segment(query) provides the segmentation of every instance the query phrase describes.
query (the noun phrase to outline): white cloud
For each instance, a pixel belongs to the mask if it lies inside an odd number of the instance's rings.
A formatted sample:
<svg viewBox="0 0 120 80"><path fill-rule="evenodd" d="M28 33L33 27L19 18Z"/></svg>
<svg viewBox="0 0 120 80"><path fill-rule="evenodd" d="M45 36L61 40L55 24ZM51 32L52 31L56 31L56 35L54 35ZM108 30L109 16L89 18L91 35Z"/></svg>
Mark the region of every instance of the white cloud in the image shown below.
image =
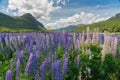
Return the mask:
<svg viewBox="0 0 120 80"><path fill-rule="evenodd" d="M22 15L26 13L31 13L36 19L44 24L46 28L52 29L57 28L64 27L69 25L84 24L89 24L95 22L101 21L106 19L107 18L102 18L98 15L97 15L90 13L81 12L80 14L76 14L70 17L66 18L60 19L54 22L51 21L53 21L51 17L51 13L61 9L61 5L66 5L66 2L69 2L69 0L8 0L8 9L6 10L11 11L13 11L14 15L18 15L18 16Z"/></svg>
<svg viewBox="0 0 120 80"><path fill-rule="evenodd" d="M50 16L51 12L53 12L61 8L61 6L52 6L56 3L54 2L57 1L57 4L62 3L64 6L65 4L68 0L59 0L59 2L56 0L8 0L8 11L13 11L14 15L22 15L26 13L30 13L37 19L44 24L45 24L50 21L51 17Z"/></svg>
<svg viewBox="0 0 120 80"><path fill-rule="evenodd" d="M95 22L102 21L107 19L109 18L101 18L100 15L96 15L92 13L88 13L82 12L80 14L76 14L70 17L64 19L60 19L55 22L49 23L46 25L47 28L52 29L65 27L69 25L83 24L90 24Z"/></svg>

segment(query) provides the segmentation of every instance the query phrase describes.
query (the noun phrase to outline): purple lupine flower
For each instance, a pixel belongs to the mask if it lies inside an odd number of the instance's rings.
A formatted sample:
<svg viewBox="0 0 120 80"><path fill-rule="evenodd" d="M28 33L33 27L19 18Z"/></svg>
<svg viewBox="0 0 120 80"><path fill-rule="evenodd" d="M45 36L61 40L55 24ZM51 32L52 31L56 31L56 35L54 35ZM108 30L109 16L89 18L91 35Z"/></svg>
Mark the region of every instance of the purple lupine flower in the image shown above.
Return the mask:
<svg viewBox="0 0 120 80"><path fill-rule="evenodd" d="M10 70L9 69L6 73L6 75L5 80L12 80L12 71Z"/></svg>
<svg viewBox="0 0 120 80"><path fill-rule="evenodd" d="M46 57L46 61L45 59L47 65L48 71L50 69L51 65L50 66L51 62L51 58L50 57Z"/></svg>
<svg viewBox="0 0 120 80"><path fill-rule="evenodd" d="M46 65L45 61L43 61L41 66L40 67L41 79L44 80L45 80L46 67Z"/></svg>
<svg viewBox="0 0 120 80"><path fill-rule="evenodd" d="M22 50L19 55L20 63L23 63L24 58L24 54Z"/></svg>
<svg viewBox="0 0 120 80"><path fill-rule="evenodd" d="M43 80L41 78L37 78L36 80Z"/></svg>
<svg viewBox="0 0 120 80"><path fill-rule="evenodd" d="M14 64L13 63L13 59L11 59L10 62L10 69L13 73Z"/></svg>
<svg viewBox="0 0 120 80"><path fill-rule="evenodd" d="M48 44L46 39L44 42L45 53L48 52Z"/></svg>
<svg viewBox="0 0 120 80"><path fill-rule="evenodd" d="M51 70L52 76L52 80L54 80L55 72L55 63L51 63Z"/></svg>
<svg viewBox="0 0 120 80"><path fill-rule="evenodd" d="M36 54L32 54L32 52L29 57L29 59L25 69L25 75L26 75L30 74L35 75L37 66L37 58Z"/></svg>
<svg viewBox="0 0 120 80"><path fill-rule="evenodd" d="M20 60L18 58L16 66L16 79L19 80L20 80Z"/></svg>
<svg viewBox="0 0 120 80"><path fill-rule="evenodd" d="M19 50L17 48L16 53L16 62L18 58L19 60Z"/></svg>
<svg viewBox="0 0 120 80"><path fill-rule="evenodd" d="M69 48L69 41L66 41L65 44L65 53L67 53Z"/></svg>
<svg viewBox="0 0 120 80"><path fill-rule="evenodd" d="M54 51L55 45L54 47L55 43L54 45L54 40L52 36L50 39L50 41L51 45L50 43L51 49L51 51L54 55Z"/></svg>
<svg viewBox="0 0 120 80"><path fill-rule="evenodd" d="M27 44L26 46L26 50L28 57L30 55L31 49L30 45Z"/></svg>
<svg viewBox="0 0 120 80"><path fill-rule="evenodd" d="M56 48L58 51L59 41L59 36L57 34L55 41L56 39L56 43L55 46L56 44Z"/></svg>
<svg viewBox="0 0 120 80"><path fill-rule="evenodd" d="M55 58L55 54L52 54L51 58L51 62L54 62Z"/></svg>
<svg viewBox="0 0 120 80"><path fill-rule="evenodd" d="M72 41L72 37L69 35L67 35L66 38L67 38L65 42L65 53L67 53L70 49L71 51Z"/></svg>
<svg viewBox="0 0 120 80"><path fill-rule="evenodd" d="M15 46L13 41L10 41L10 47L12 51L15 51Z"/></svg>
<svg viewBox="0 0 120 80"><path fill-rule="evenodd" d="M37 46L35 45L33 45L33 52L32 50L33 54L35 54L37 50ZM34 44L35 44L35 43L34 42Z"/></svg>
<svg viewBox="0 0 120 80"><path fill-rule="evenodd" d="M99 38L100 36L99 40L99 43L102 44L104 43L104 34L100 34Z"/></svg>
<svg viewBox="0 0 120 80"><path fill-rule="evenodd" d="M1 41L4 48L5 45L5 35L2 35L1 37Z"/></svg>
<svg viewBox="0 0 120 80"><path fill-rule="evenodd" d="M62 71L62 75L63 75L67 72L68 66L68 58L64 58L63 61Z"/></svg>
<svg viewBox="0 0 120 80"><path fill-rule="evenodd" d="M55 72L56 80L62 80L60 70L60 60L57 60L55 66Z"/></svg>
<svg viewBox="0 0 120 80"><path fill-rule="evenodd" d="M44 80L45 80L45 76L46 72L50 69L51 65L50 67L50 61L51 63L50 57L46 57L44 61L42 63L40 67L41 79Z"/></svg>
<svg viewBox="0 0 120 80"><path fill-rule="evenodd" d="M17 50L16 53L16 57L17 55L16 60L18 60L19 58L21 65L23 63L24 57L23 51L21 51Z"/></svg>
<svg viewBox="0 0 120 80"><path fill-rule="evenodd" d="M6 45L9 45L9 37L10 36L6 35L5 40Z"/></svg>

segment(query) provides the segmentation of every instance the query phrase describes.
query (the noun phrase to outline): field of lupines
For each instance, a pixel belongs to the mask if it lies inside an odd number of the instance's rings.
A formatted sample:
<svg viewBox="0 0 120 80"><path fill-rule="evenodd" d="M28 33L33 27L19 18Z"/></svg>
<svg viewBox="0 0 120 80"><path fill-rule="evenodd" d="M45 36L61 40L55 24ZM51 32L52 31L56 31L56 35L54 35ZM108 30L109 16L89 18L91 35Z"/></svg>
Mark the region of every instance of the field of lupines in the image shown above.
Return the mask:
<svg viewBox="0 0 120 80"><path fill-rule="evenodd" d="M86 33L69 33L65 32L55 33L0 33L0 80L120 80L120 42L119 35L114 34L110 34L107 32L103 33L105 34L100 34L97 28L96 30L95 28L94 32L90 32L90 30L88 26Z"/></svg>

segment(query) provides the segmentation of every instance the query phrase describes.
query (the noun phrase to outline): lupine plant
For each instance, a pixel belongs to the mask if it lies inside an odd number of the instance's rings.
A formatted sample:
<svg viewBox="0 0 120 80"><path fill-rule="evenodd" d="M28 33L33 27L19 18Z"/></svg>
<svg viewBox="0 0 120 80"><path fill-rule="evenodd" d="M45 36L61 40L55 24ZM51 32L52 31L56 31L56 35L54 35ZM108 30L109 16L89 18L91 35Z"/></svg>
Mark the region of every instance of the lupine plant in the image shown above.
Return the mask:
<svg viewBox="0 0 120 80"><path fill-rule="evenodd" d="M99 29L95 28L94 32L91 32L89 26L86 31L82 33L72 33L64 32L55 33L57 32L49 33L0 33L0 80L119 80L120 78L120 35L111 34L105 31L103 34L99 33Z"/></svg>

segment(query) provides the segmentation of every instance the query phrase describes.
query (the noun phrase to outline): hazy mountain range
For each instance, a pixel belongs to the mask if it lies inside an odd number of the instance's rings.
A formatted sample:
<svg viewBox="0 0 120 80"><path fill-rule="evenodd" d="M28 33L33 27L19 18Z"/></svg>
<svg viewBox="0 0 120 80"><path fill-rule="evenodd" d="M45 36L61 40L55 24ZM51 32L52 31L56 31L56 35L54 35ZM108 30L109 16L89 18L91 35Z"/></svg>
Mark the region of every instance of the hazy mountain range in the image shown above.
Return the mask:
<svg viewBox="0 0 120 80"><path fill-rule="evenodd" d="M33 32L37 31L38 32L42 32L47 31L43 24L37 21L32 15L28 13L23 15L19 17L12 17L2 13L0 13L0 32ZM82 32L83 30L85 31L87 26L89 26L92 31L95 27L98 27L101 33L102 32L105 30L109 31L110 32L120 32L120 13L119 13L114 16L105 21L103 21L87 25L83 24L75 25L71 25L67 26L64 28L62 28L54 30L55 31L59 32L64 30L70 32Z"/></svg>
<svg viewBox="0 0 120 80"><path fill-rule="evenodd" d="M73 32L77 29L75 28L80 28L78 27L83 26L83 24L78 24L80 25L70 25L66 27L58 29L57 29L54 31L60 32L64 30L64 31Z"/></svg>

